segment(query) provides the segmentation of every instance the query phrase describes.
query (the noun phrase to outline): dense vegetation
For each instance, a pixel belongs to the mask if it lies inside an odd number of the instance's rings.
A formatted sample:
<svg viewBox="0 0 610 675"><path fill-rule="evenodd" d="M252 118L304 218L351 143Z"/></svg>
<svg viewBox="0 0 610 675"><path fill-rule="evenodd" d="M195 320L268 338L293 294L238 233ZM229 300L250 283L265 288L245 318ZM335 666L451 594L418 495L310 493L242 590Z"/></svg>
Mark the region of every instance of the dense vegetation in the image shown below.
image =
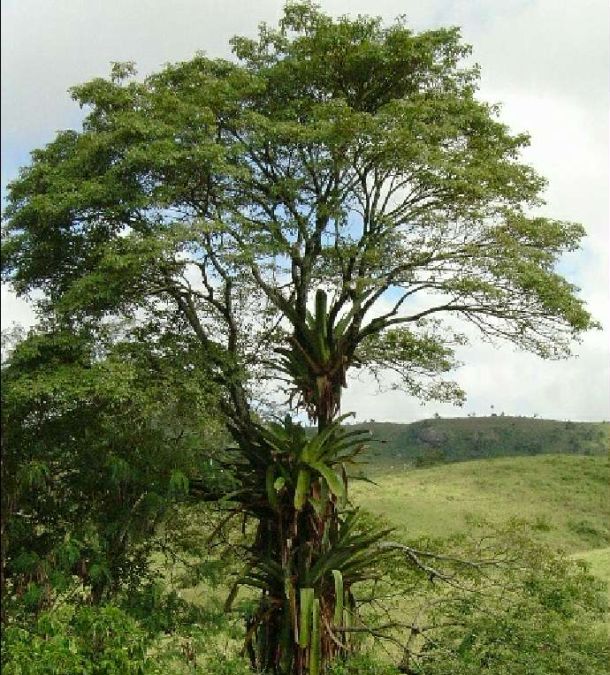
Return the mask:
<svg viewBox="0 0 610 675"><path fill-rule="evenodd" d="M361 368L419 398L461 402L465 393L445 376L454 366L454 347L467 342L458 322L547 358L562 358L582 332L597 326L573 287L555 269L561 255L578 247L583 227L530 214L545 182L518 159L528 136L513 133L497 119L498 110L476 98L478 71L463 60L470 53L455 28L414 33L401 20L387 27L367 17L332 19L310 2L289 2L278 27L261 26L257 39L233 38L234 61L213 60L200 55L139 80L131 64L115 64L111 75L74 87L72 96L88 111L81 130L60 132L9 185L3 237L3 277L21 294L36 292L40 324L15 344L3 364L2 523L3 654L8 672L255 672L291 675L352 672L457 673L601 673L604 647L597 623L604 612L598 584L581 566L531 540L523 523L489 524L447 541L413 540L365 513L350 495L351 479L370 433L347 425L340 404L350 369ZM205 602L187 602L178 591L199 587ZM313 434L298 420L311 419ZM221 607L215 592L227 591Z"/></svg>
<svg viewBox="0 0 610 675"><path fill-rule="evenodd" d="M147 574L151 553L162 545L156 533L158 524L167 518L173 501L188 490L187 475L202 474L209 468L208 454L217 448L223 430L214 414L216 407L214 389L204 380L204 361L188 340L160 340L154 349L142 341L147 332L139 328L130 338L92 342L91 335L62 332L33 335L17 344L2 370L2 577L3 613L11 610L11 597L17 597L20 609L36 611L52 605L55 591L73 592L73 578L78 578L96 603L115 594L122 585L137 585ZM13 593L6 589L7 576Z"/></svg>
<svg viewBox="0 0 610 675"><path fill-rule="evenodd" d="M188 673L197 667L203 672L236 675L252 672L239 653L245 635L239 619L253 610L256 598L246 594L227 615L222 606L240 569L241 526L226 521L236 513L230 504L201 502L201 495L229 489L217 459L222 456L224 434L215 416L213 389L192 379L193 368L171 367L192 362L187 343L169 343L142 362L139 348L123 335L120 342L108 340L103 358L91 359L90 343L84 338L32 336L18 343L2 370L5 453L19 442L20 454L3 455L12 468L4 476L6 505L5 572L3 655L6 673ZM376 595L385 598L383 612L377 604L361 604L358 627L377 626L370 634L354 633L351 644L360 654L334 666L328 673L395 674L393 663L421 674L501 672L508 666L514 673L604 673L603 597L594 579L555 551L566 548L594 561L597 574L609 577L607 520L608 458L574 454L480 460L421 469L410 465L398 471L373 458L367 467L378 485L356 484L351 499L398 529L390 536L410 551L426 551L423 566L406 567L398 560L381 560L375 581ZM509 603L501 586L481 604L480 585L489 582L488 572L455 561L481 561L480 537L486 539L485 559L490 566L501 564L502 580L512 587ZM427 643L408 626L419 621L435 641ZM44 437L32 432L23 410L36 412L36 429L45 429ZM421 609L431 603L439 607L423 621ZM459 443L467 443L467 429L453 431ZM519 516L529 519L528 528L506 519ZM139 501L144 482L153 501ZM381 635L389 647L380 650Z"/></svg>
<svg viewBox="0 0 610 675"><path fill-rule="evenodd" d="M532 418L497 415L488 417L440 418L425 419L411 424L396 424L371 421L354 427L371 430L371 438L368 458L375 459L374 464L376 468L388 465L399 467L406 463L421 466L435 463L509 456L548 454L570 454L605 455L610 447L610 424L547 420Z"/></svg>

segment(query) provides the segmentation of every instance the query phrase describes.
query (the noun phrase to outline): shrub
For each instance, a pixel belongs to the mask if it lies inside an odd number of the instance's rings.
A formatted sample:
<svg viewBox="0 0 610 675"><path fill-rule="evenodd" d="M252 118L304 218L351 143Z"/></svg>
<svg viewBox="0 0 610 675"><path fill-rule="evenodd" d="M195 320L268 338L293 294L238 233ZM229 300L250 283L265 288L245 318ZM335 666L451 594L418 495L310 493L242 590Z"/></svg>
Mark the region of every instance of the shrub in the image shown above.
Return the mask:
<svg viewBox="0 0 610 675"><path fill-rule="evenodd" d="M146 658L147 639L144 632L137 623L118 607L109 605L96 607L65 607L42 613L36 621L29 625L10 625L4 630L2 638L2 658L4 675L56 675L72 673L87 675L142 675L154 672Z"/></svg>
<svg viewBox="0 0 610 675"><path fill-rule="evenodd" d="M334 663L327 671L328 675L398 675L399 671L392 665L382 663L367 654L362 654L351 657L344 661Z"/></svg>

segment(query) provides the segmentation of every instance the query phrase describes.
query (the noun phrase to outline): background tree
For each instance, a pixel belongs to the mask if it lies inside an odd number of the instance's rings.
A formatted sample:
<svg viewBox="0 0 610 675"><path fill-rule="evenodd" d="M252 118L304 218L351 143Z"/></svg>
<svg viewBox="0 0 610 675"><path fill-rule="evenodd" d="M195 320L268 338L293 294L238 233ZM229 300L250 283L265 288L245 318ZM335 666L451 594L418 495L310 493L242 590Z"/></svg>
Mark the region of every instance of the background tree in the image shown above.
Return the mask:
<svg viewBox="0 0 610 675"><path fill-rule="evenodd" d="M120 341L57 329L45 333L33 332L15 346L2 367L2 587L3 609L10 611L12 595L19 606L35 613L55 602L59 594L73 592L77 577L96 604L128 586L135 588L150 571L151 553L159 547L155 529L166 519L176 500L187 496L189 475L206 476L223 434L211 386L205 383L205 362L199 344L195 351L190 337L154 334L148 342L138 342L127 334ZM148 337L147 326L135 329L136 340ZM203 483L214 490L210 475Z"/></svg>
<svg viewBox="0 0 610 675"><path fill-rule="evenodd" d="M98 324L107 315L158 317L169 326L186 325L204 350L211 377L223 390L222 402L237 448L235 463L242 487L233 497L258 525L244 582L262 589L261 605L248 624L247 641L254 665L278 672L312 672L348 646L332 630L343 621L341 607L353 608L352 585L372 573L376 560L369 547L381 535L362 531L347 510L347 464L358 452L358 436L350 436L335 422L350 367L364 367L385 378L393 370L398 384L416 396L461 401L464 392L441 377L454 366L453 347L465 339L441 319L464 319L488 338L501 338L548 358L567 355L570 340L594 324L572 286L554 270L560 254L578 247L583 227L528 214L539 203L544 181L518 160L528 136L511 134L497 119L497 108L476 99L477 70L461 63L469 51L454 28L414 33L401 22L385 28L377 19L331 19L308 2L287 4L278 29L262 26L257 40L234 38L235 62L196 57L136 82L132 66L116 64L110 80L98 79L72 89L75 99L89 110L81 132L64 131L46 148L33 153L33 162L9 188L3 274L19 292L44 291L43 306L77 325ZM310 440L289 417L282 425L260 426L252 409L266 382L283 380L293 401L318 425L319 436Z"/></svg>
<svg viewBox="0 0 610 675"><path fill-rule="evenodd" d="M501 673L578 675L582 672L601 674L606 667L608 648L604 625L608 610L604 584L587 572L585 565L534 541L525 523L513 520L498 528L487 522L473 522L469 533L440 541L424 537L420 541L384 543L411 563L409 571L396 557L388 562L385 576L379 583L376 595L384 598L383 605L370 593L360 600L360 610L363 617L357 635L368 643L381 643L392 653L399 672L414 675L462 675L480 673Z"/></svg>

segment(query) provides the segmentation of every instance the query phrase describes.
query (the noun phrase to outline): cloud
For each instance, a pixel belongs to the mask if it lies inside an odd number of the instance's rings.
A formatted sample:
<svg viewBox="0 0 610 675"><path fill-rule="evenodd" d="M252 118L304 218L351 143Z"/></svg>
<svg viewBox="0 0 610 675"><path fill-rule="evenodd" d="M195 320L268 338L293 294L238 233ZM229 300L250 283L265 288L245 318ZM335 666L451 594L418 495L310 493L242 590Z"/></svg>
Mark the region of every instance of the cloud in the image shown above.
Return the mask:
<svg viewBox="0 0 610 675"><path fill-rule="evenodd" d="M81 117L66 93L70 86L94 77L107 75L111 61L135 61L141 73L145 74L161 67L164 63L188 59L198 50L204 50L212 56L230 56L228 38L237 33L254 33L259 22L265 19L275 22L281 13L282 3L266 0L245 4L239 0L175 0L167 3L156 0L52 0L11 0L2 3L2 89L4 93L2 104L2 132L14 142L41 144L50 138L55 130L76 125Z"/></svg>
<svg viewBox="0 0 610 675"><path fill-rule="evenodd" d="M36 319L34 311L32 307L26 300L16 297L14 293L7 287L3 286L1 290L1 304L2 308L1 319L1 326L2 330L10 328L13 324L17 324L26 327L33 325Z"/></svg>
<svg viewBox="0 0 610 675"><path fill-rule="evenodd" d="M421 405L410 396L398 391L390 392L379 395L374 384L369 378L351 379L343 397L343 410L356 412L359 420L373 419L397 422L406 422L432 416L435 412L447 417L464 416L472 412L481 416L494 411L499 414L532 416L536 414L544 418L596 421L610 418L610 395L607 388L610 377L610 365L606 356L607 341L601 333L586 336L577 350L579 357L560 362L544 361L533 355L514 351L509 345L495 346L478 343L457 352L465 364L454 373L454 378L469 395L464 407L431 402Z"/></svg>

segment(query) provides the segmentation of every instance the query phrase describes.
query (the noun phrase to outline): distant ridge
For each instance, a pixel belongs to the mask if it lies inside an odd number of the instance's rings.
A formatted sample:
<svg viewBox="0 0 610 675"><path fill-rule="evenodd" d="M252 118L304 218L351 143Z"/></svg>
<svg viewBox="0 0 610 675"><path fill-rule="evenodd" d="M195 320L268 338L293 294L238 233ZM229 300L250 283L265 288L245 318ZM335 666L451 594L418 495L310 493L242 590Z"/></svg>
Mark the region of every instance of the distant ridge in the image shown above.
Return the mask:
<svg viewBox="0 0 610 675"><path fill-rule="evenodd" d="M562 454L600 455L608 453L610 445L610 423L571 422L524 417L512 417L501 415L485 417L437 418L423 420L408 424L400 424L374 421L353 425L352 428L366 428L372 432L372 441L365 457L373 464L397 464L406 463L418 466L425 466L438 463L510 456L527 456L553 453Z"/></svg>

